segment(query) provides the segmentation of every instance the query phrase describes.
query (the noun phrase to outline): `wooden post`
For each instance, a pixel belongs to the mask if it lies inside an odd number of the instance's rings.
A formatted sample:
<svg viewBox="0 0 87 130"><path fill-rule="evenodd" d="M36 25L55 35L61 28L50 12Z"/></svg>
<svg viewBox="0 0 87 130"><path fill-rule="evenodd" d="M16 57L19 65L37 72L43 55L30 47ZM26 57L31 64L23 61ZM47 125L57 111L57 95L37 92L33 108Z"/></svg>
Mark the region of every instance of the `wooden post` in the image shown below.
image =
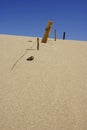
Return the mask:
<svg viewBox="0 0 87 130"><path fill-rule="evenodd" d="M56 42L56 30L55 28L54 35L54 39Z"/></svg>
<svg viewBox="0 0 87 130"><path fill-rule="evenodd" d="M39 38L37 38L37 50L39 50Z"/></svg>
<svg viewBox="0 0 87 130"><path fill-rule="evenodd" d="M63 34L63 40L65 40L65 31Z"/></svg>
<svg viewBox="0 0 87 130"><path fill-rule="evenodd" d="M47 40L50 33L50 31L52 27L53 22L51 21L49 21L45 30L45 31L44 35L42 39L42 43L47 43Z"/></svg>

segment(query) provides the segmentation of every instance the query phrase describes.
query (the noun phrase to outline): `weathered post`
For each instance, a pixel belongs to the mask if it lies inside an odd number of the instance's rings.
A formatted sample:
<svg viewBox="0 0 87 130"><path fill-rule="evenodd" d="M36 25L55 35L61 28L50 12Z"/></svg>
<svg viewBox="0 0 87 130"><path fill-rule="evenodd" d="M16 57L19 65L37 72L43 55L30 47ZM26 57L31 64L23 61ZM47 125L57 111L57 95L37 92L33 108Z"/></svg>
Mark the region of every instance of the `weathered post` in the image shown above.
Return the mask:
<svg viewBox="0 0 87 130"><path fill-rule="evenodd" d="M54 39L56 42L56 30L55 28L54 35Z"/></svg>
<svg viewBox="0 0 87 130"><path fill-rule="evenodd" d="M42 43L47 43L47 40L50 33L50 31L52 27L53 22L51 21L49 21L45 30L45 31L44 35L42 39Z"/></svg>
<svg viewBox="0 0 87 130"><path fill-rule="evenodd" d="M39 50L39 38L37 38L37 50Z"/></svg>
<svg viewBox="0 0 87 130"><path fill-rule="evenodd" d="M63 32L63 40L65 40L65 32Z"/></svg>

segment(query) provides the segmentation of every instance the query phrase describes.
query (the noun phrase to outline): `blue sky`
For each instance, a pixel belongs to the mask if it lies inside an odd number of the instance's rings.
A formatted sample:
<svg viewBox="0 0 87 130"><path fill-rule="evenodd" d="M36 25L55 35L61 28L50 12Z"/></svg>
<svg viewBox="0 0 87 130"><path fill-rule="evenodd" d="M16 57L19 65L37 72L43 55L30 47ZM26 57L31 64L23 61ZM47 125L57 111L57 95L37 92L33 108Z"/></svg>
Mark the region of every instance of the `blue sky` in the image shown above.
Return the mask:
<svg viewBox="0 0 87 130"><path fill-rule="evenodd" d="M44 33L45 27L48 21L51 20L54 22L51 32L50 37L54 37L54 31L56 28L57 32L57 38L62 39L63 32L66 32L66 39L73 40L86 40L87 42L87 0L71 0L73 1L67 0L0 0L0 34L5 34L20 35L29 36L42 37Z"/></svg>

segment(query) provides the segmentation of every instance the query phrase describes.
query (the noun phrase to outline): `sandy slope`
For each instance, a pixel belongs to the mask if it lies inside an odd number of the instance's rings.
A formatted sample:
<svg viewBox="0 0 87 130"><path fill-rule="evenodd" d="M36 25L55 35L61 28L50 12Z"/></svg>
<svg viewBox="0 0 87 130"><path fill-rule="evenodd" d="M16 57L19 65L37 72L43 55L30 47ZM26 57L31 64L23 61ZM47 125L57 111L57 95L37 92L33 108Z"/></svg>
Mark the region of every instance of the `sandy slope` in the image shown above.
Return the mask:
<svg viewBox="0 0 87 130"><path fill-rule="evenodd" d="M87 42L74 41L66 40L64 41L60 40L54 41L53 39L49 39L47 44L40 43L40 49L38 52L36 49L36 38L30 37L11 36L7 35L0 35L0 130L86 130L87 128ZM34 56L34 61L28 61L26 60L30 55ZM32 43L27 41L32 40Z"/></svg>

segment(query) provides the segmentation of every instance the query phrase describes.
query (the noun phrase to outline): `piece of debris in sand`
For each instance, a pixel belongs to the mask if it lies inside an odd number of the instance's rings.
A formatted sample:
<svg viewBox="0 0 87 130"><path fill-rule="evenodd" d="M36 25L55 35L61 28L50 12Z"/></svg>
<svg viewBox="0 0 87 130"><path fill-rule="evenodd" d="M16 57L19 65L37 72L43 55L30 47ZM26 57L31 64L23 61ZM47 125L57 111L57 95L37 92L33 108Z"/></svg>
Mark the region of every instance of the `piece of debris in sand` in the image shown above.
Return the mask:
<svg viewBox="0 0 87 130"><path fill-rule="evenodd" d="M29 57L25 60L30 61L34 60L34 56L31 56Z"/></svg>
<svg viewBox="0 0 87 130"><path fill-rule="evenodd" d="M32 42L32 40L27 41L30 42Z"/></svg>

